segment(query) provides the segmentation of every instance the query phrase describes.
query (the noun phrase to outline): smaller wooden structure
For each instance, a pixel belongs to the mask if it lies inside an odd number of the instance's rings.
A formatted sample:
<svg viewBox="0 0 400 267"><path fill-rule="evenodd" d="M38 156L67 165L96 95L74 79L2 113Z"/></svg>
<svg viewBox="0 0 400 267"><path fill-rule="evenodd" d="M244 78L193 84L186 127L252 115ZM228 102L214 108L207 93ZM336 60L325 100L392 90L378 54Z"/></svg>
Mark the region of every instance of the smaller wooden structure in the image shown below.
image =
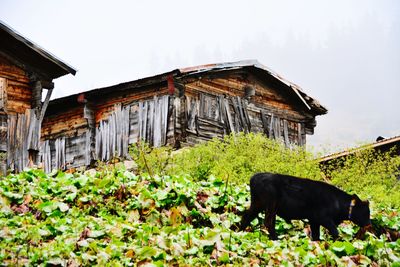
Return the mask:
<svg viewBox="0 0 400 267"><path fill-rule="evenodd" d="M368 149L373 149L380 152L384 153L393 150L394 154L400 156L400 136L396 136L394 137L388 138L378 137L376 141L376 142L358 147L340 152L328 155L323 157L319 159L319 163L322 165L326 165L330 163L332 161L347 157L363 150Z"/></svg>
<svg viewBox="0 0 400 267"><path fill-rule="evenodd" d="M306 143L306 134L313 134L316 123L315 117L326 113L328 110L307 94L298 86L288 81L255 60L213 64L173 70L159 75L75 94L50 101L43 123L41 140L42 144L41 156L46 170L87 166L97 160L106 161L116 157L127 158L129 145L144 140L155 146L171 145L177 148L195 144L215 137L219 138L232 132L261 132L274 139L280 139L288 146L294 144L302 146Z"/></svg>
<svg viewBox="0 0 400 267"><path fill-rule="evenodd" d="M26 166L39 163L40 138L41 134L41 126L48 103L54 87L53 79L57 78L70 73L75 74L75 70L21 35L0 21L0 140L0 173L4 175L7 169L20 171ZM42 95L45 89L47 90L44 102L42 102Z"/></svg>

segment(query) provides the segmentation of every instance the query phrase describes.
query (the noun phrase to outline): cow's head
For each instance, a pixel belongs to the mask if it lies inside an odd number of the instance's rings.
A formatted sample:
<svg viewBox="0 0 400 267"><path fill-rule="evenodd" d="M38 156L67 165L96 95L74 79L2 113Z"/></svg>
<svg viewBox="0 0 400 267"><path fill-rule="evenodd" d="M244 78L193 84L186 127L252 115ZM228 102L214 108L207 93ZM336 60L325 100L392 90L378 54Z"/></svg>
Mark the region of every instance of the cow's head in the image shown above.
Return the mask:
<svg viewBox="0 0 400 267"><path fill-rule="evenodd" d="M244 231L250 224L252 216L250 215L248 211L244 211L241 215L242 215L242 218L240 223L239 228L240 231Z"/></svg>
<svg viewBox="0 0 400 267"><path fill-rule="evenodd" d="M349 207L349 219L353 222L361 227L364 227L371 224L370 215L369 202L367 201L362 201L358 196L354 194L352 197L352 200Z"/></svg>

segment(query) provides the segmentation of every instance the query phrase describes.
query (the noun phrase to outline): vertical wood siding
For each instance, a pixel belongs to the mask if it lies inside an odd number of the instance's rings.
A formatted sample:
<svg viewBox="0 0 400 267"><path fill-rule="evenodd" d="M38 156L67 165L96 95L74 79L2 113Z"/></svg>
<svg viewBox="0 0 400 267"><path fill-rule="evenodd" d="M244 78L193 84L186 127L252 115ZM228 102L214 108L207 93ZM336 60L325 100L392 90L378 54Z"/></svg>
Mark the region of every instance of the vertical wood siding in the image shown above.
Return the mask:
<svg viewBox="0 0 400 267"><path fill-rule="evenodd" d="M26 109L25 114L9 114L7 122L8 127L7 132L7 166L12 169L16 171L21 171L25 167L29 165L29 150L34 151L39 151L40 129L40 121L37 116L36 109ZM33 164L37 164L37 162L30 162Z"/></svg>
<svg viewBox="0 0 400 267"><path fill-rule="evenodd" d="M70 168L90 165L96 160L107 161L116 157L121 158L129 157L128 146L143 139L154 147L169 145L178 147L196 144L214 138L221 138L228 133L249 132L263 133L270 138L279 140L289 147L293 145L304 145L306 134L310 127L310 115L306 114L277 91L263 84L254 77L233 77L207 78L180 84L179 94L165 95L169 93L162 88L158 91L152 87L151 92L146 92L133 97L134 93L125 92L120 95L116 93L110 97L75 107L63 113L58 113L51 118L46 119L42 137L41 154L46 172L55 168ZM8 123L18 128L18 119L8 119ZM250 88L252 93L245 96L245 88Z"/></svg>
<svg viewBox="0 0 400 267"><path fill-rule="evenodd" d="M185 116L187 117L187 138L181 141L192 144L213 138L221 138L222 136L231 132L243 132L247 133L252 132L260 132L266 134L269 138L281 140L287 147L293 144L304 145L305 141L305 137L304 126L294 118L277 114L272 110L251 104L245 99L235 96L213 95L201 92L197 95L186 96ZM177 110L181 109L180 102L175 102Z"/></svg>
<svg viewBox="0 0 400 267"><path fill-rule="evenodd" d="M110 114L107 120L102 120L96 130L96 147L95 145L96 153L96 159L100 160L105 161L109 160L115 157L126 157L128 154L129 132L129 118L130 108L129 106L122 108L122 105L118 104L115 107L114 112Z"/></svg>

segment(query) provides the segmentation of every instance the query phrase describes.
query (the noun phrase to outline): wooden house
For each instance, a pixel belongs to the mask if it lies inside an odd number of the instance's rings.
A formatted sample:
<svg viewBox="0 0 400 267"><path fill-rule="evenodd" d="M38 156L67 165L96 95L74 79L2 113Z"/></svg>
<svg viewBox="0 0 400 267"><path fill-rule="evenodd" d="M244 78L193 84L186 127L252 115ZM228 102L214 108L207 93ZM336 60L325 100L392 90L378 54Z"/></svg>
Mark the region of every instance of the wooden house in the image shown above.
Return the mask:
<svg viewBox="0 0 400 267"><path fill-rule="evenodd" d="M154 146L170 145L177 148L194 144L216 137L221 137L232 132L262 132L271 138L280 139L288 145L294 144L302 146L306 143L306 134L313 134L316 123L315 117L326 113L327 109L305 93L300 87L288 81L256 61L252 60L229 63L214 64L174 70L166 73L133 81L79 93L50 101L42 126L42 158L46 171L56 168L69 168L89 165L96 160L106 161L115 157L124 158L128 156L128 146L141 140L145 140Z"/></svg>
<svg viewBox="0 0 400 267"><path fill-rule="evenodd" d="M40 140L41 124L54 87L53 79L57 78L70 73L75 74L75 70L38 46L16 32L8 26L0 21L0 140L0 171L3 175L7 169L18 171L31 164L37 164L39 160ZM42 103L42 96L46 99Z"/></svg>

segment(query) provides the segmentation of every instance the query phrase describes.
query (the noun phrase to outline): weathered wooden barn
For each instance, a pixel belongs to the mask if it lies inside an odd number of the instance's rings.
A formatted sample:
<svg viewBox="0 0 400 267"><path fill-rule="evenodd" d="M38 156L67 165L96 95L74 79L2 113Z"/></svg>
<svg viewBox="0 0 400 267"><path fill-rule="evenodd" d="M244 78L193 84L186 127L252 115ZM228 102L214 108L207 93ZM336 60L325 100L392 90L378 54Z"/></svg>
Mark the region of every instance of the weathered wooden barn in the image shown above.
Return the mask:
<svg viewBox="0 0 400 267"><path fill-rule="evenodd" d="M54 87L53 79L70 73L75 74L75 70L55 57L19 34L9 27L0 21L0 140L0 170L1 174L5 173L7 169L18 171L31 164L37 164L39 159L41 124ZM47 89L44 102L42 102L43 89Z"/></svg>
<svg viewBox="0 0 400 267"><path fill-rule="evenodd" d="M123 158L128 156L128 146L140 140L145 140L154 146L170 145L179 148L233 132L262 132L271 138L280 139L287 144L305 145L307 134L313 134L316 123L315 117L326 113L327 109L305 93L300 87L286 80L256 61L252 60L229 63L213 64L175 70L155 76L88 91L50 101L43 123L41 139L42 143L42 158L46 171L56 168L62 169L89 165L96 160L106 161L116 157Z"/></svg>

